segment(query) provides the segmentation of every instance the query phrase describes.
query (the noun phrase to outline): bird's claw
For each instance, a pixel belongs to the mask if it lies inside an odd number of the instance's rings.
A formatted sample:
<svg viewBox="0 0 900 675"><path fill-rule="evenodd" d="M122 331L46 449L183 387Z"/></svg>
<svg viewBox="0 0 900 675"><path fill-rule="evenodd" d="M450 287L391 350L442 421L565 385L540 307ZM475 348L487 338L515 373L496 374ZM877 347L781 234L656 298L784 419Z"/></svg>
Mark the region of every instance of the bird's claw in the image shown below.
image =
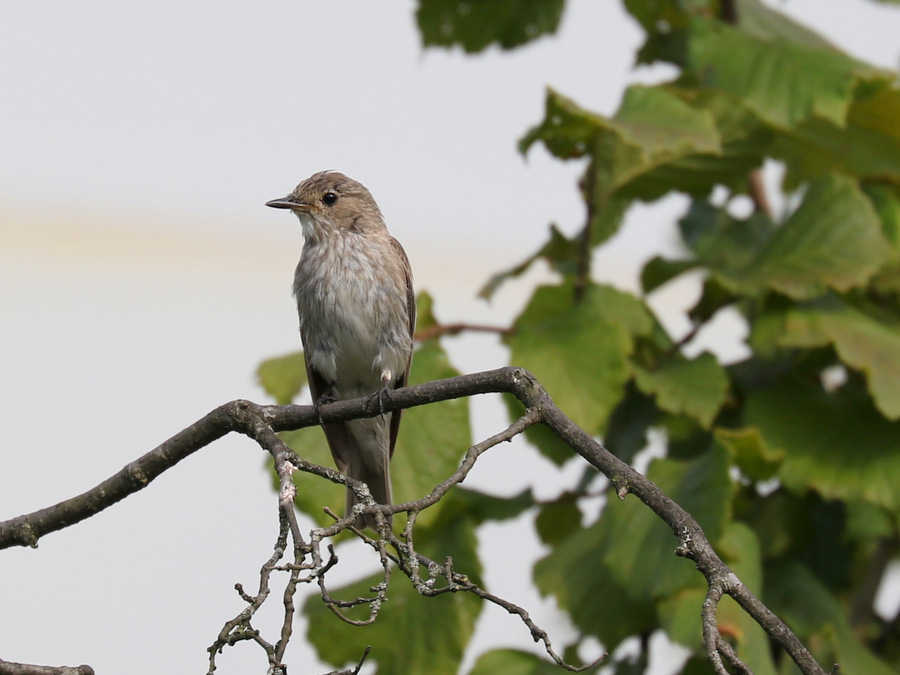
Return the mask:
<svg viewBox="0 0 900 675"><path fill-rule="evenodd" d="M317 400L313 404L313 412L318 419L319 425L324 425L324 422L321 416L320 410L321 406L335 401L336 399L327 391L319 396Z"/></svg>
<svg viewBox="0 0 900 675"><path fill-rule="evenodd" d="M385 396L388 400L392 400L391 390L386 386L372 393L367 400L367 407L373 399L377 399L379 412L382 417L385 415L384 405L384 400Z"/></svg>

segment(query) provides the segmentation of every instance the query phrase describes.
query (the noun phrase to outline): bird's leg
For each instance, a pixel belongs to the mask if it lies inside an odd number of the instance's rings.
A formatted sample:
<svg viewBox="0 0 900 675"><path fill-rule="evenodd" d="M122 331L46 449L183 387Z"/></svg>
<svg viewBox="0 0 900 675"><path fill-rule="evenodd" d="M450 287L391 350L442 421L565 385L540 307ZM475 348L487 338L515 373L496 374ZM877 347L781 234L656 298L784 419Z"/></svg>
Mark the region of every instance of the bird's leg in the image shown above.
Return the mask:
<svg viewBox="0 0 900 675"><path fill-rule="evenodd" d="M383 404L383 400L386 396L387 400L391 400L391 391L389 384L393 379L392 372L389 370L385 370L381 372L382 387L371 394L367 401L367 405L373 398L377 398L380 415L383 417L385 413Z"/></svg>
<svg viewBox="0 0 900 675"><path fill-rule="evenodd" d="M320 412L320 408L321 406L335 401L336 399L332 394L334 383L331 383L326 387L322 393L313 404L313 411L318 419L320 425L324 425Z"/></svg>

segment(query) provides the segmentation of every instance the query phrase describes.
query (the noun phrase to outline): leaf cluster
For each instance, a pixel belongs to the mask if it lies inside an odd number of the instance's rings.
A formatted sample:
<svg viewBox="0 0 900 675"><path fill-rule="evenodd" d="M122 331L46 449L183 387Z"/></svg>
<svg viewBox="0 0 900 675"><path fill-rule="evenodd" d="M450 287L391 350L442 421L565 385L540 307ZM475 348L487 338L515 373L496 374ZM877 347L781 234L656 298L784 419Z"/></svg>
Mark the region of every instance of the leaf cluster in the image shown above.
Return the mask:
<svg viewBox="0 0 900 675"><path fill-rule="evenodd" d="M546 95L544 118L520 140L523 154L539 143L560 160L580 160L587 165L581 182L586 218L572 238L553 225L546 243L528 259L487 281L484 297L542 260L559 274L559 283L538 287L504 339L512 363L533 371L568 416L630 462L656 437L663 456L650 462L647 476L695 516L725 561L774 612L785 618L822 664L839 663L844 672L886 674L900 669L900 621L873 611L874 593L900 552L900 93L895 75L862 63L758 0L624 0L625 7L646 33L636 62L673 64L679 76L663 84L630 86L612 117L591 112L552 88ZM706 586L693 567L674 556L671 532L639 502L612 503L592 522L583 506L590 481L585 479L550 502L536 504L529 494L507 501L459 489L423 521L419 542L436 555L452 554L473 576L480 574L475 526L531 509L547 554L534 566L534 583L569 615L581 639L596 638L611 652L630 637L643 644L657 630L692 651L683 673L711 672L703 661L699 617ZM361 637L323 620L321 605L307 604L311 639L325 659L340 664L356 659L364 643L379 642L379 672L455 673L480 611L470 597L423 601L398 586L380 626ZM565 6L563 0L419 0L418 21L424 44L476 52L494 44L508 49L555 31ZM675 192L690 196L691 206L678 222L684 255L650 260L642 269L643 297L591 281L591 255L618 231L630 206ZM392 468L399 499L417 499L454 469L470 440L466 403L451 401L408 411ZM763 631L726 598L719 612L720 628L755 673L788 673L793 666L772 649ZM689 314L694 329L685 337L669 336L646 303L646 296L689 272L702 272L702 289ZM725 310L740 315L748 331L746 358L724 364L708 353L690 356L689 340ZM263 385L284 403L303 385L302 361L295 356L261 367ZM496 650L482 656L472 672L545 673L552 667L524 651ZM420 344L410 381L419 382L454 374L437 337ZM298 506L319 519L323 503L340 510L341 492L321 480L298 489ZM312 462L329 463L322 433L305 429L288 441ZM541 427L531 428L527 437L547 458L562 464L571 452ZM759 169L775 163L784 170L780 196L760 190ZM612 662L616 673L643 672L648 654ZM420 329L435 324L430 298L420 298ZM754 206L749 215L733 208L741 198ZM404 640L397 640L393 622L402 623ZM369 582L345 590L352 597Z"/></svg>

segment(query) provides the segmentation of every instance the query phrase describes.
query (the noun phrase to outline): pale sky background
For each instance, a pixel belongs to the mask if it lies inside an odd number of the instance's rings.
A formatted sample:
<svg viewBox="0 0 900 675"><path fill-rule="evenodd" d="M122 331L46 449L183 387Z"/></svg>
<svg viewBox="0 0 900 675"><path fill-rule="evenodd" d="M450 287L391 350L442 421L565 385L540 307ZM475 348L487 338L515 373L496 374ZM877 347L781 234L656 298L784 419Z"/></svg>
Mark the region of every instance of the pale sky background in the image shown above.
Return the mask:
<svg viewBox="0 0 900 675"><path fill-rule="evenodd" d="M578 230L584 214L574 183L582 167L553 161L538 147L523 161L514 142L541 118L547 84L600 113L613 113L628 82L665 78L667 69L631 69L641 32L614 0L570 0L559 33L518 51L469 57L458 51L422 51L410 1L352 0L241 3L198 0L136 4L103 0L31 2L7 0L0 7L0 424L4 431L0 483L0 520L82 493L223 402L241 397L265 401L252 373L260 359L299 348L290 282L302 241L297 220L262 205L315 171L334 167L369 186L412 261L418 286L436 295L438 318L508 324L542 271L501 291L490 306L473 296L490 274L520 261L541 243L552 220L569 233ZM236 580L251 588L276 536L276 505L260 452L246 439L229 437L198 453L145 490L74 528L47 536L37 549L0 551L0 658L51 665L90 663L99 673L206 672L206 649L225 621L243 608L232 588ZM865 0L791 0L777 5L858 57L894 70L900 58L900 9ZM561 646L571 634L557 612L528 588L530 564L509 562L510 551L536 555L529 517L483 533L491 589L526 606ZM683 205L675 199L631 212L626 230L601 256L595 277L632 289L640 260L676 246L672 217ZM541 476L537 494L549 498L578 468L557 471L515 442L483 459L467 484L509 495ZM463 673L482 650L498 645L535 649L524 627L499 610L487 610ZM506 364L506 353L491 336L446 341L457 367L468 372ZM220 656L218 673L264 672L259 650L244 644ZM685 325L678 312L690 298L689 286L654 299L674 331ZM740 353L740 330L726 322L703 342L727 357ZM501 429L505 418L495 400L473 406L477 436ZM288 658L293 673L326 672L303 643L301 624ZM525 468L508 476L511 463Z"/></svg>

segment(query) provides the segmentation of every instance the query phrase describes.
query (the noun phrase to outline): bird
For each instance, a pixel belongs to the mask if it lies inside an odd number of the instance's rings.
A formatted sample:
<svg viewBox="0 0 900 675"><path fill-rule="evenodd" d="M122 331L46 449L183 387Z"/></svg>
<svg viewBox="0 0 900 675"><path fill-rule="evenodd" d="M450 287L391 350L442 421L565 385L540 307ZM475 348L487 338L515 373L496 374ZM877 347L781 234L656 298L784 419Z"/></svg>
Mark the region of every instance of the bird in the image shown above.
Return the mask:
<svg viewBox="0 0 900 675"><path fill-rule="evenodd" d="M321 171L302 181L288 196L266 202L267 207L291 210L300 220L304 241L293 284L309 387L316 409L324 402L368 396L377 396L380 406L390 391L407 385L414 347L416 304L411 266L402 245L389 233L380 209L366 186L336 171ZM370 418L322 424L335 465L345 475L366 484L376 504L392 504L390 464L398 434L401 410ZM373 513L356 519L355 527L377 529ZM358 500L348 487L346 499L347 515Z"/></svg>

